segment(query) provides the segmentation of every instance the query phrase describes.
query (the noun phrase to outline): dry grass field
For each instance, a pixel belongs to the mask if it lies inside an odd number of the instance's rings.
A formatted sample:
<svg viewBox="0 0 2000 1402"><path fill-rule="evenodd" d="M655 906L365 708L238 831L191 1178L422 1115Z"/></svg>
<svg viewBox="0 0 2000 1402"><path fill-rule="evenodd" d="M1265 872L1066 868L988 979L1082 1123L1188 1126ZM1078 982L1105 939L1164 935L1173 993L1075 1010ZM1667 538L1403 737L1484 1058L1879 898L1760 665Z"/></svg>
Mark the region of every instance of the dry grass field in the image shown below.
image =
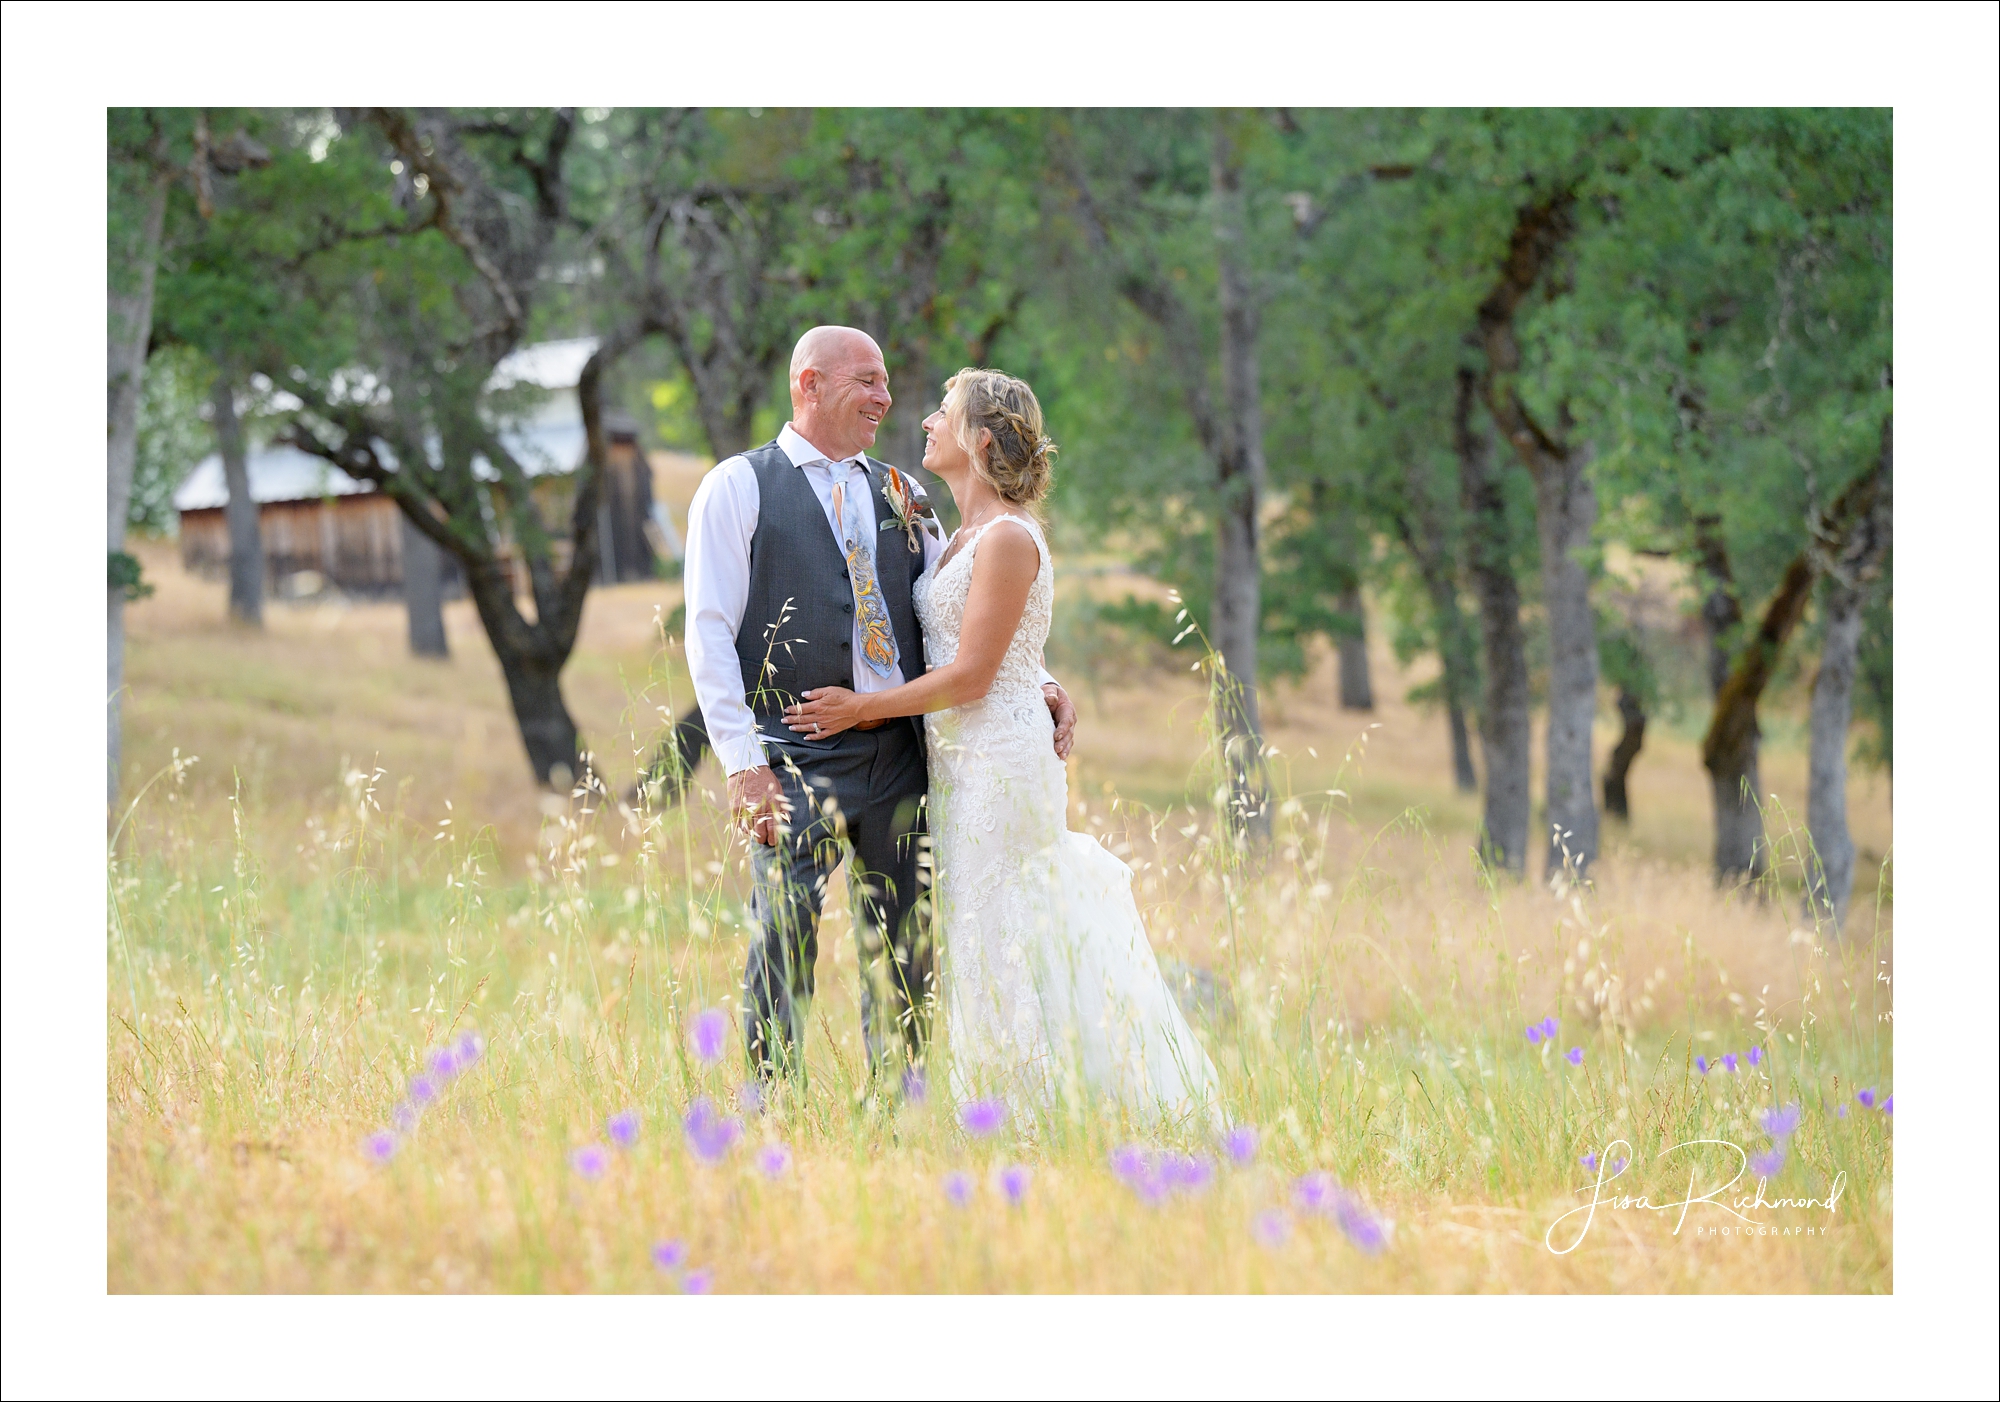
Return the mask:
<svg viewBox="0 0 2000 1402"><path fill-rule="evenodd" d="M760 1109L745 1104L735 1052L707 1064L690 1046L697 1013L730 1006L742 955L744 873L715 805L712 761L685 807L632 811L615 798L689 689L655 622L678 602L678 586L622 586L593 594L565 690L615 792L562 801L533 791L493 661L467 603L450 607L451 661L409 659L399 604L273 605L262 635L226 625L220 586L190 579L156 546L144 561L159 593L130 611L127 801L141 793L113 849L108 1022L109 1287L115 1291L1886 1291L1891 1288L1890 821L1887 781L1858 770L1851 803L1863 874L1845 938L1802 924L1793 893L1806 763L1779 706L1764 766L1781 869L1769 891L1716 892L1706 872L1708 791L1691 736L1657 725L1632 776L1634 812L1584 889L1489 882L1470 854L1475 801L1451 792L1442 720L1400 701L1410 682L1381 654L1373 716L1335 710L1329 664L1265 701L1284 804L1270 858L1250 869L1227 860L1203 799L1198 681L1182 673L1129 674L1084 686L1071 818L1129 859L1161 959L1208 992L1197 1020L1255 1148L1238 1162L1212 1138L1016 1108L996 1135L968 1136L941 1089L905 1102L861 1074L852 924L831 894L805 1088ZM430 1058L470 1036L478 1059L430 1077ZM686 1132L696 1102L712 1104L724 1131Z"/></svg>

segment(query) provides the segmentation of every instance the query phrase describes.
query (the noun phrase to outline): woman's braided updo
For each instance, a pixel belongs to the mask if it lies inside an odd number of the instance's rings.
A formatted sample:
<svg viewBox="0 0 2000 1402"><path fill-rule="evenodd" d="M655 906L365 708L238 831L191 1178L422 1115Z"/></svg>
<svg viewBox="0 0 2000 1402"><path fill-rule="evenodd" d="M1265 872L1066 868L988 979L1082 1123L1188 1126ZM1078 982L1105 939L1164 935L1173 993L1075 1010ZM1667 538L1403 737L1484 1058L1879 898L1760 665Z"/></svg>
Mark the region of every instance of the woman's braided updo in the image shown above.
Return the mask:
<svg viewBox="0 0 2000 1402"><path fill-rule="evenodd" d="M1048 494L1056 445L1045 433L1042 410L1034 393L1024 381L994 370L965 367L945 383L944 411L954 437L970 458L976 471L1009 504L1030 507ZM982 428L992 436L984 451L979 447Z"/></svg>

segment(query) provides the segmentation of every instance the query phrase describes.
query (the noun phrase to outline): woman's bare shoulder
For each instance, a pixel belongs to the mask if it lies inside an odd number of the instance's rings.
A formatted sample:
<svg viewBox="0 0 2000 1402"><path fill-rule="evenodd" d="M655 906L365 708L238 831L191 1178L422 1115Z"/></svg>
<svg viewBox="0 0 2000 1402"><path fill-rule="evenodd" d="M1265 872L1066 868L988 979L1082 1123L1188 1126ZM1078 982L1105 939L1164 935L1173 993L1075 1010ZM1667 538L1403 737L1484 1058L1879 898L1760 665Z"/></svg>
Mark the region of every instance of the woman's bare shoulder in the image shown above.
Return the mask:
<svg viewBox="0 0 2000 1402"><path fill-rule="evenodd" d="M1024 521L1010 515L999 518L986 528L977 542L978 550L973 564L975 575L988 566L1001 575L1025 574L1031 577L1039 569L1041 546ZM1023 528L1011 530L1002 527L1010 521Z"/></svg>

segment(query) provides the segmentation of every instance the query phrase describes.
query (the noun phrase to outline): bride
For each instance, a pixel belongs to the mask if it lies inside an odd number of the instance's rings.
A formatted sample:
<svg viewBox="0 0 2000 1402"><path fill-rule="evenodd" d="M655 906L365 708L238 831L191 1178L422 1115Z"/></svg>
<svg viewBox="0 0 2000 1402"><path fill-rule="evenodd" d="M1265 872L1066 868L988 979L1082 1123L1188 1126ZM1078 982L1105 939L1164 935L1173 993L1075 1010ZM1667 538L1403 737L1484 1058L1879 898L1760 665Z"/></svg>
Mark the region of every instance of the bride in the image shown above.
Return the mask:
<svg viewBox="0 0 2000 1402"><path fill-rule="evenodd" d="M925 421L924 465L949 485L963 522L934 566L916 582L913 598L923 628L929 671L909 684L865 696L837 686L807 691L786 719L793 731L825 735L889 716L924 715L929 746L930 808L954 1094L1007 1093L1046 1105L1108 1097L1144 1119L1213 1119L1218 1078L1159 971L1132 893L1130 869L1086 834L1067 831L1067 776L1050 743L1052 722L1039 687L1040 658L1052 618L1053 568L1044 534L1029 510L1048 490L1055 445L1044 435L1041 408L1027 383L995 371L967 368L947 382L942 406Z"/></svg>

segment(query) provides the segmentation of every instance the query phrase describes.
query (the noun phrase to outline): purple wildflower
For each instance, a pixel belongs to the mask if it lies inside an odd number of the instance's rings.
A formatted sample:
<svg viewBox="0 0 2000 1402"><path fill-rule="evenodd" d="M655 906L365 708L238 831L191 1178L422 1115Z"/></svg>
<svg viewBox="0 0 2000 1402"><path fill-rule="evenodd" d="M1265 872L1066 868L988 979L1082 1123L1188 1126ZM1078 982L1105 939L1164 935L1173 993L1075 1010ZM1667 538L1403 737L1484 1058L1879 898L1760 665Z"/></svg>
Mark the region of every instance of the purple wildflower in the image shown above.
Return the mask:
<svg viewBox="0 0 2000 1402"><path fill-rule="evenodd" d="M687 1249L684 1243L676 1239L669 1239L656 1242L651 1249L650 1255L653 1262L661 1271L672 1271L683 1264L687 1255Z"/></svg>
<svg viewBox="0 0 2000 1402"><path fill-rule="evenodd" d="M1835 1113L1838 1118L1846 1118L1848 1113L1845 1104L1841 1104L1836 1107Z"/></svg>
<svg viewBox="0 0 2000 1402"><path fill-rule="evenodd" d="M429 1060L430 1071L440 1082L448 1080L457 1074L460 1068L457 1056L454 1049L447 1047L432 1053Z"/></svg>
<svg viewBox="0 0 2000 1402"><path fill-rule="evenodd" d="M1711 1064L1704 1055L1698 1055L1695 1059L1695 1065L1697 1070L1701 1075L1706 1076L1711 1068Z"/></svg>
<svg viewBox="0 0 2000 1402"><path fill-rule="evenodd" d="M629 1109L613 1115L607 1121L607 1137L620 1149L630 1149L637 1143L640 1130L640 1115L635 1109Z"/></svg>
<svg viewBox="0 0 2000 1402"><path fill-rule="evenodd" d="M739 1088L738 1095L739 1105L745 1114L752 1117L760 1115L764 1107L764 1096L762 1090L755 1081L744 1082Z"/></svg>
<svg viewBox="0 0 2000 1402"><path fill-rule="evenodd" d="M921 1104L926 1101L928 1090L928 1081L924 1072L916 1068L912 1067L904 1070L902 1077L902 1090L905 1100L911 1103Z"/></svg>
<svg viewBox="0 0 2000 1402"><path fill-rule="evenodd" d="M1801 1120L1801 1108L1796 1104L1789 1104L1784 1106L1767 1110L1761 1113L1760 1122L1765 1133L1776 1139L1784 1139L1795 1132Z"/></svg>
<svg viewBox="0 0 2000 1402"><path fill-rule="evenodd" d="M1540 1024L1533 1024L1526 1028L1525 1033L1526 1038L1531 1045L1540 1043L1544 1037Z"/></svg>
<svg viewBox="0 0 2000 1402"><path fill-rule="evenodd" d="M392 1110L390 1118L397 1130L407 1133L415 1128L420 1114L413 1105L406 1101L397 1104Z"/></svg>
<svg viewBox="0 0 2000 1402"><path fill-rule="evenodd" d="M955 1206L963 1208L970 1202L974 1189L974 1183L969 1175L961 1171L955 1171L946 1175L942 1185L945 1196Z"/></svg>
<svg viewBox="0 0 2000 1402"><path fill-rule="evenodd" d="M427 1104L437 1097L437 1086L430 1077L421 1074L412 1078L408 1085L408 1091L411 1099L419 1104Z"/></svg>
<svg viewBox="0 0 2000 1402"><path fill-rule="evenodd" d="M721 1008L709 1008L696 1015L691 1024L690 1043L696 1057L706 1064L713 1064L721 1058L728 1030L728 1016Z"/></svg>
<svg viewBox="0 0 2000 1402"><path fill-rule="evenodd" d="M1114 1151L1111 1161L1114 1173L1148 1206L1157 1206L1164 1202L1173 1187L1168 1178L1166 1156L1129 1144Z"/></svg>
<svg viewBox="0 0 2000 1402"><path fill-rule="evenodd" d="M712 1272L706 1268L688 1271L682 1278L681 1287L683 1293L693 1295L704 1295L710 1292L712 1285Z"/></svg>
<svg viewBox="0 0 2000 1402"><path fill-rule="evenodd" d="M1128 1184L1143 1176L1146 1170L1147 1156L1144 1150L1133 1144L1122 1145L1112 1153L1110 1161L1114 1174Z"/></svg>
<svg viewBox="0 0 2000 1402"><path fill-rule="evenodd" d="M570 1156L570 1164L574 1171L587 1181L595 1182L603 1176L609 1165L609 1151L601 1144L590 1144L573 1150Z"/></svg>
<svg viewBox="0 0 2000 1402"><path fill-rule="evenodd" d="M1629 1161L1625 1156L1618 1156L1612 1159L1610 1166L1610 1174L1614 1177L1623 1171Z"/></svg>
<svg viewBox="0 0 2000 1402"><path fill-rule="evenodd" d="M788 1148L781 1144L766 1144L757 1154L757 1166L767 1179L776 1180L785 1174L791 1166L792 1156Z"/></svg>
<svg viewBox="0 0 2000 1402"><path fill-rule="evenodd" d="M1262 1211L1253 1219L1252 1232L1257 1242L1268 1250L1277 1250L1284 1246L1291 1233L1291 1219L1282 1210L1273 1208Z"/></svg>
<svg viewBox="0 0 2000 1402"><path fill-rule="evenodd" d="M698 1158L707 1163L715 1163L726 1157L741 1133L741 1122L735 1118L721 1116L712 1102L705 1098L698 1098L691 1106L684 1120L684 1126L687 1143Z"/></svg>
<svg viewBox="0 0 2000 1402"><path fill-rule="evenodd" d="M1593 1172L1597 1170L1599 1162L1598 1157L1593 1151L1581 1155L1579 1159L1580 1164L1587 1170Z"/></svg>
<svg viewBox="0 0 2000 1402"><path fill-rule="evenodd" d="M1540 1026L1542 1034L1545 1039L1553 1040L1557 1035L1560 1025L1558 1019L1552 1015L1544 1018Z"/></svg>
<svg viewBox="0 0 2000 1402"><path fill-rule="evenodd" d="M1881 1108L1885 1115L1893 1115L1893 1094L1883 1100Z"/></svg>
<svg viewBox="0 0 2000 1402"><path fill-rule="evenodd" d="M1582 1065L1584 1058L1583 1049L1579 1046L1574 1046L1565 1053L1565 1060L1574 1067L1578 1067Z"/></svg>
<svg viewBox="0 0 2000 1402"><path fill-rule="evenodd" d="M1760 1066L1764 1058L1764 1052L1760 1045L1752 1045L1747 1054L1747 1059L1750 1066L1754 1068Z"/></svg>
<svg viewBox="0 0 2000 1402"><path fill-rule="evenodd" d="M1335 1190L1333 1213L1341 1230L1351 1243L1366 1254L1372 1255L1380 1253L1387 1246L1387 1229L1381 1221L1368 1211L1360 1199L1347 1192Z"/></svg>
<svg viewBox="0 0 2000 1402"><path fill-rule="evenodd" d="M998 1185L1010 1204L1018 1206L1023 1202L1031 1180L1031 1172L1025 1165L1015 1164L1007 1167L1000 1172L997 1178Z"/></svg>
<svg viewBox="0 0 2000 1402"><path fill-rule="evenodd" d="M1855 1098L1862 1107L1868 1109L1874 1109L1876 1102L1875 1092L1871 1087L1858 1092Z"/></svg>
<svg viewBox="0 0 2000 1402"><path fill-rule="evenodd" d="M1732 1052L1723 1054L1721 1061L1723 1069L1729 1073L1734 1074L1738 1072L1738 1055Z"/></svg>
<svg viewBox="0 0 2000 1402"><path fill-rule="evenodd" d="M960 1107L958 1117L961 1125L970 1135L983 1138L995 1133L1003 1124L1007 1116L1007 1109L1003 1101L995 1099L985 1099L968 1102Z"/></svg>
<svg viewBox="0 0 2000 1402"><path fill-rule="evenodd" d="M1259 1145L1259 1134L1255 1125L1242 1125L1233 1128L1224 1136L1223 1145L1226 1154L1230 1161L1240 1167L1246 1167L1255 1159Z"/></svg>
<svg viewBox="0 0 2000 1402"><path fill-rule="evenodd" d="M387 1163L394 1155L398 1147L398 1141L394 1134L385 1131L381 1131L369 1136L363 1143L364 1154L377 1165Z"/></svg>
<svg viewBox="0 0 2000 1402"><path fill-rule="evenodd" d="M456 1043L456 1055L460 1071L467 1070L480 1059L484 1046L484 1040L475 1032L466 1032Z"/></svg>
<svg viewBox="0 0 2000 1402"><path fill-rule="evenodd" d="M1787 1155L1785 1145L1781 1142L1764 1152L1749 1156L1748 1165L1752 1173L1762 1180L1774 1177L1783 1169Z"/></svg>
<svg viewBox="0 0 2000 1402"><path fill-rule="evenodd" d="M1188 1155L1169 1155L1161 1165L1161 1173L1167 1185L1177 1191L1192 1194L1206 1189L1212 1179L1214 1171L1212 1162L1206 1159Z"/></svg>
<svg viewBox="0 0 2000 1402"><path fill-rule="evenodd" d="M1324 1212L1330 1208L1338 1189L1330 1175L1320 1172L1301 1176L1294 1183L1294 1198L1300 1209L1311 1212Z"/></svg>

